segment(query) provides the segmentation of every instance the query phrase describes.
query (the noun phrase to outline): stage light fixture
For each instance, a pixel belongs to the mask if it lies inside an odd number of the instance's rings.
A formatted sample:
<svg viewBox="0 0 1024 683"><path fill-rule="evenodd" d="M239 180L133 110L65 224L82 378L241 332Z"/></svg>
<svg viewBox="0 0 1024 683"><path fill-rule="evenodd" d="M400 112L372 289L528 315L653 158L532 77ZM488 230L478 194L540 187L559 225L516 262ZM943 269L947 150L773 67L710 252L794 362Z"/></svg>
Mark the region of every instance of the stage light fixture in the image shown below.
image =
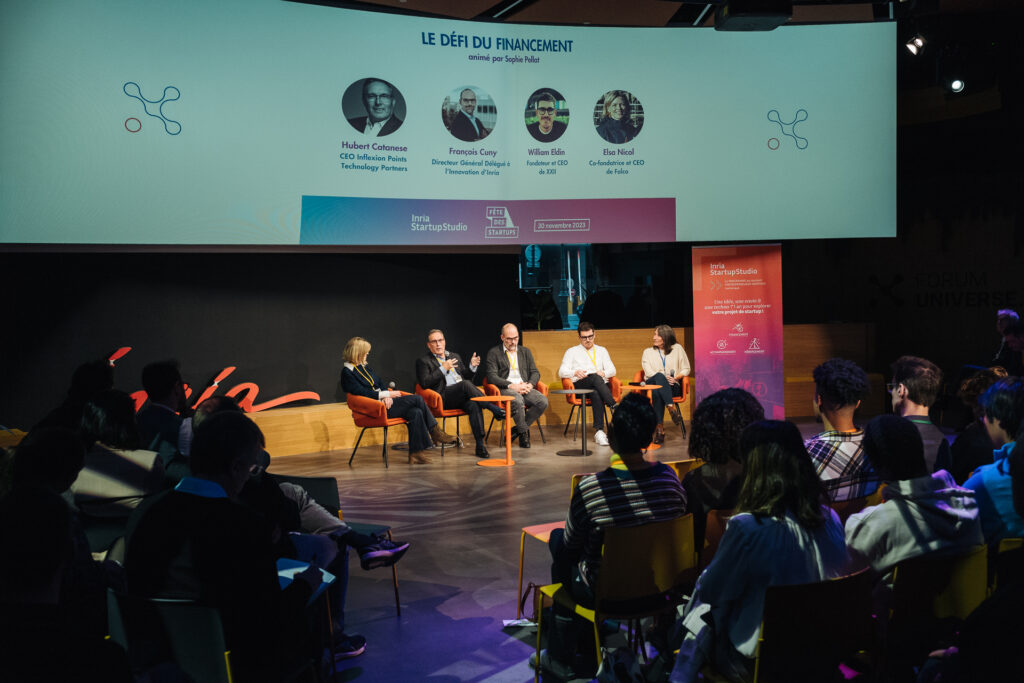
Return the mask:
<svg viewBox="0 0 1024 683"><path fill-rule="evenodd" d="M959 78L954 78L949 81L948 86L951 92L955 93L959 93L963 91L965 87L965 81Z"/></svg>
<svg viewBox="0 0 1024 683"><path fill-rule="evenodd" d="M905 43L906 48L912 55L916 56L922 53L927 42L923 36L920 33L916 34Z"/></svg>

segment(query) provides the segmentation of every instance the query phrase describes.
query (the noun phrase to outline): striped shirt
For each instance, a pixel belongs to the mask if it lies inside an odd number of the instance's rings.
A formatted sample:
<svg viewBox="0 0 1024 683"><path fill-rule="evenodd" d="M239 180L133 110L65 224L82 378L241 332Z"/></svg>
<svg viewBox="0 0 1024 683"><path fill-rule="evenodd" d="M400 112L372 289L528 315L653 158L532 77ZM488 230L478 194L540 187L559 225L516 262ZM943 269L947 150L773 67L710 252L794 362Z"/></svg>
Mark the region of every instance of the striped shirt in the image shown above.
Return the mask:
<svg viewBox="0 0 1024 683"><path fill-rule="evenodd" d="M819 434L806 441L805 446L832 502L845 501L864 497L876 492L880 482L863 453L863 429L852 432L842 432L831 430Z"/></svg>
<svg viewBox="0 0 1024 683"><path fill-rule="evenodd" d="M580 573L586 583L592 586L599 570L603 540L603 528L608 527L625 527L677 518L686 513L686 496L679 479L669 467L659 463L650 468L639 470L608 469L582 478L573 494L565 525L564 540L566 551L580 554Z"/></svg>

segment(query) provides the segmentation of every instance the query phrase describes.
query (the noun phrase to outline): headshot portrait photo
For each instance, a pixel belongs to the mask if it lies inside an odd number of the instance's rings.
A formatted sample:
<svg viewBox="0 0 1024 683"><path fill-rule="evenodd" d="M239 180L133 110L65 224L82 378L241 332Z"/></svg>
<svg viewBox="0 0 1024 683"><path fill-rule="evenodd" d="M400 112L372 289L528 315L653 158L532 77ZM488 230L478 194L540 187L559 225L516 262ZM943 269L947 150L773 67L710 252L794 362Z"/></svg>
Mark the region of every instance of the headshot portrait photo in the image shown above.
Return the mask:
<svg viewBox="0 0 1024 683"><path fill-rule="evenodd" d="M526 104L525 117L525 122L527 130L532 137L539 142L548 143L558 140L566 130L569 122L569 110L561 93L551 88L544 88L536 91L531 95Z"/></svg>
<svg viewBox="0 0 1024 683"><path fill-rule="evenodd" d="M406 103L400 92L388 81L374 76L353 82L345 91L342 97L342 111L349 124L358 132L371 137L383 137L395 132L402 126L406 113Z"/></svg>
<svg viewBox="0 0 1024 683"><path fill-rule="evenodd" d="M595 106L594 117L594 124L598 134L607 142L614 144L622 144L630 142L639 134L644 122L644 112L641 104L630 92L621 90L610 90L599 98Z"/></svg>
<svg viewBox="0 0 1024 683"><path fill-rule="evenodd" d="M455 138L467 142L472 142L485 139L493 130L497 121L497 110L493 99L483 90L475 86L460 86L449 92L442 104L442 122L445 127Z"/></svg>

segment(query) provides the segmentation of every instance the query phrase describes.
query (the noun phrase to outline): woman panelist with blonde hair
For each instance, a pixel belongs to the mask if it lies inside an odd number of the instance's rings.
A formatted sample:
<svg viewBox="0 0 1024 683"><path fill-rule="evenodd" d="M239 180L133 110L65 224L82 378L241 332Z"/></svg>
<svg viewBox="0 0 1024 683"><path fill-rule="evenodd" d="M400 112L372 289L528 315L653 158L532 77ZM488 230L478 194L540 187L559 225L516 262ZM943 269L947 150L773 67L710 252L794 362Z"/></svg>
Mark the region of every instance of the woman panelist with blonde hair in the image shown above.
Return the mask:
<svg viewBox="0 0 1024 683"><path fill-rule="evenodd" d="M690 363L683 347L677 343L673 329L667 325L659 325L654 332L652 340L652 347L645 349L642 356L643 381L663 387L652 392L652 402L658 420L653 441L658 444L664 443L664 429L663 424L664 410L667 405L673 422L677 425L682 424L682 417L672 400L673 396L682 396L682 387L680 378L688 376L691 370Z"/></svg>
<svg viewBox="0 0 1024 683"><path fill-rule="evenodd" d="M341 373L341 384L344 392L383 401L390 417L404 418L407 422L409 441L409 464L427 464L432 461L423 452L436 444L452 444L456 442L456 438L442 431L420 395L404 395L398 391L389 390L366 362L371 346L368 341L360 337L353 337L347 342L343 352L344 367Z"/></svg>

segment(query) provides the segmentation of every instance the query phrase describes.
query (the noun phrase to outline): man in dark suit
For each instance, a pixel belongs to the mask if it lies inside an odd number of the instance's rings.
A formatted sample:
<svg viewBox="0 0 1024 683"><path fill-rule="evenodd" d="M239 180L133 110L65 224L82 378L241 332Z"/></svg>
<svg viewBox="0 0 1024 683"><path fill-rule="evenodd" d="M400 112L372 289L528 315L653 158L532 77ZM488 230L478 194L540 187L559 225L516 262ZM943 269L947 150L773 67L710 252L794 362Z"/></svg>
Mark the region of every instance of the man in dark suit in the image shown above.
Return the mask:
<svg viewBox="0 0 1024 683"><path fill-rule="evenodd" d="M441 395L443 406L447 409L460 409L467 413L476 445L476 456L481 457L490 457L486 448L481 403L470 400L484 394L471 382L480 364L480 357L474 352L467 367L458 354L447 350L445 337L441 330L433 329L428 333L427 346L429 354L416 359L416 374L418 383L422 388L434 390ZM498 419L504 419L504 412L497 404L486 403L482 404L492 411Z"/></svg>
<svg viewBox="0 0 1024 683"><path fill-rule="evenodd" d="M471 142L484 139L490 132L484 125L482 121L474 115L477 104L477 96L472 89L467 88L461 92L459 102L460 110L456 113L451 122L450 131L452 135L461 140Z"/></svg>
<svg viewBox="0 0 1024 683"><path fill-rule="evenodd" d="M135 415L142 448L159 452L168 480L175 482L190 474L188 462L178 451L178 437L183 418L179 415L186 407L183 381L177 362L172 360L152 362L143 368L142 385L149 399Z"/></svg>
<svg viewBox="0 0 1024 683"><path fill-rule="evenodd" d="M527 348L519 346L519 331L513 323L507 323L502 328L500 340L503 343L489 350L486 359L486 375L488 382L498 387L503 395L514 396L510 406L521 448L530 448L530 425L541 417L548 405L548 399L535 388L540 379L540 374L535 364L532 354Z"/></svg>
<svg viewBox="0 0 1024 683"><path fill-rule="evenodd" d="M395 94L395 89L389 82L374 78L369 78L364 81L362 89L362 100L368 116L351 118L347 120L357 131L371 136L382 137L397 131L404 121L394 114Z"/></svg>

